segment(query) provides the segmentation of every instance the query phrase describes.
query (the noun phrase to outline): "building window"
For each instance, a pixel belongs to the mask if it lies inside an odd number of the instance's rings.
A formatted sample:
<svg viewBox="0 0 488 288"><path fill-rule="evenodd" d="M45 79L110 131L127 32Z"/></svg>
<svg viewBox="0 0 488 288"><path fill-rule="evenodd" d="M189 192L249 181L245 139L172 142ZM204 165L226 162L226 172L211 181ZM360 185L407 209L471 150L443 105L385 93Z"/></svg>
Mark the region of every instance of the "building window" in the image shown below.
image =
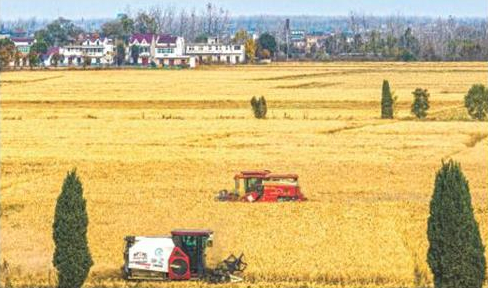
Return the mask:
<svg viewBox="0 0 488 288"><path fill-rule="evenodd" d="M174 49L172 48L158 48L157 51L158 54L170 54L174 53Z"/></svg>
<svg viewBox="0 0 488 288"><path fill-rule="evenodd" d="M234 50L240 51L241 50L241 46L237 45L235 45L234 48Z"/></svg>

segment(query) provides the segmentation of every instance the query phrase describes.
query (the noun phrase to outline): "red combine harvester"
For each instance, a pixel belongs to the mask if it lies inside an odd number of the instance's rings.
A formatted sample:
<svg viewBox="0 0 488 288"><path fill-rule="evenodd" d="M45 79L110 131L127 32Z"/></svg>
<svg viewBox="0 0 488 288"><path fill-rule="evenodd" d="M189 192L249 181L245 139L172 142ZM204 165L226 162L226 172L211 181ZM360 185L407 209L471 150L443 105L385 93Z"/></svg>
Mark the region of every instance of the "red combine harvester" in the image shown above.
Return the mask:
<svg viewBox="0 0 488 288"><path fill-rule="evenodd" d="M227 190L221 190L215 200L224 202L229 201L234 202L238 201L249 202L279 202L302 201L307 200L301 192L298 182L298 175L294 174L275 174L268 170L262 170L258 171L244 171L234 176L235 182L235 188L231 193Z"/></svg>
<svg viewBox="0 0 488 288"><path fill-rule="evenodd" d="M212 283L238 282L243 280L235 274L241 274L247 265L243 260L243 255L236 257L232 255L217 265L215 269L208 268L206 264L206 247L212 247L213 239L213 232L209 230L175 230L171 232L171 236L153 237L147 237L131 236L125 237L126 245L125 244L123 275L126 280L137 280L184 281L193 280L206 281Z"/></svg>

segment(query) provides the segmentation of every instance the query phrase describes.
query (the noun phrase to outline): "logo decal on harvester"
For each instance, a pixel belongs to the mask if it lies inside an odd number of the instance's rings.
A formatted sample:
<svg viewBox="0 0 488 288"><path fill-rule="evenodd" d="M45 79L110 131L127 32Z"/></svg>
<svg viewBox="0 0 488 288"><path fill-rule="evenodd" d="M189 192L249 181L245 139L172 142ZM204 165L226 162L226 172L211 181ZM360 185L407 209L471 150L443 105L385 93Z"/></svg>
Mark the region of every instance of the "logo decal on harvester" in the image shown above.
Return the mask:
<svg viewBox="0 0 488 288"><path fill-rule="evenodd" d="M138 253L134 253L133 256L134 260L140 262L146 262L147 260L147 254L143 252L136 252Z"/></svg>
<svg viewBox="0 0 488 288"><path fill-rule="evenodd" d="M163 254L163 249L161 248L157 248L155 251L155 255L159 257L161 257Z"/></svg>

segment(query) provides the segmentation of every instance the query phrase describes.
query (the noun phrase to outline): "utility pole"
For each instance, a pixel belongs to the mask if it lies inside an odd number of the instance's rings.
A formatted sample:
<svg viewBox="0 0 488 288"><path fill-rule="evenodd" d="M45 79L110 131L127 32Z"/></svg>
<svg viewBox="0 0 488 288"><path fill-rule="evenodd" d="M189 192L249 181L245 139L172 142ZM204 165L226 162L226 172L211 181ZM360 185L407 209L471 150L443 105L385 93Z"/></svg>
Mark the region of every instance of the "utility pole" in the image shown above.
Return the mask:
<svg viewBox="0 0 488 288"><path fill-rule="evenodd" d="M290 27L290 19L286 19L285 28L286 47L286 60L288 63L289 57L289 45Z"/></svg>

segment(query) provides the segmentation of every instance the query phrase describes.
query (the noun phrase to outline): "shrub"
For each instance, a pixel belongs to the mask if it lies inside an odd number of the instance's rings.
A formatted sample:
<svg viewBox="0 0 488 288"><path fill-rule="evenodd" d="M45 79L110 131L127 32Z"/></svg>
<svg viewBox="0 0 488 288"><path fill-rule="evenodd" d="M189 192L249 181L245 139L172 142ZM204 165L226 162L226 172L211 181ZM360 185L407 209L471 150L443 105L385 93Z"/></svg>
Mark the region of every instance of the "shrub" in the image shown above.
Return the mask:
<svg viewBox="0 0 488 288"><path fill-rule="evenodd" d="M251 104L254 114L255 118L259 119L263 119L266 118L267 112L267 104L265 99L262 95L258 100L255 96L251 100Z"/></svg>
<svg viewBox="0 0 488 288"><path fill-rule="evenodd" d="M422 119L426 118L427 114L427 110L428 111L430 107L429 100L430 94L429 94L427 89L424 89L418 88L413 92L412 92L414 99L411 109L412 114L414 114L418 119Z"/></svg>
<svg viewBox="0 0 488 288"><path fill-rule="evenodd" d="M58 287L63 288L80 288L83 284L87 277L90 269L93 264L87 241L87 235L88 217L86 209L86 201L83 197L83 188L75 170L67 173L63 184L61 193L57 200L53 226L53 236L55 244L55 250L53 258L53 263L58 272Z"/></svg>
<svg viewBox="0 0 488 288"><path fill-rule="evenodd" d="M488 112L488 89L486 89L484 85L480 84L474 84L470 89L468 93L465 97L465 106L468 110L468 114L474 119L479 120L485 120Z"/></svg>
<svg viewBox="0 0 488 288"><path fill-rule="evenodd" d="M395 102L396 102L392 92L391 92L389 83L386 79L385 81L384 79L382 89L381 111L381 118L384 119L393 119L394 117L394 110Z"/></svg>
<svg viewBox="0 0 488 288"><path fill-rule="evenodd" d="M428 263L433 274L435 287L450 288L462 287L481 288L485 277L486 261L484 255L484 250L478 226L474 216L468 182L462 172L459 164L451 161L444 163L436 175L434 192L430 205L430 215L428 221L428 237L430 246L428 252Z"/></svg>

